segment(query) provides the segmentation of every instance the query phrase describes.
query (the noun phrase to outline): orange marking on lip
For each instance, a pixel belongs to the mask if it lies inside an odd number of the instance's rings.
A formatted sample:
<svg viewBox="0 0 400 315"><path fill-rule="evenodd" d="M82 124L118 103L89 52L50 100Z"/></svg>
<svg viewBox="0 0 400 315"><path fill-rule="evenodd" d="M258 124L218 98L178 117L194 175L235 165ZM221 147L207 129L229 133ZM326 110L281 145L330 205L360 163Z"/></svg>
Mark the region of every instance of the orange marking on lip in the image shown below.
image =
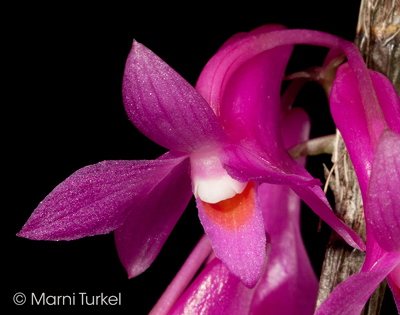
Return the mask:
<svg viewBox="0 0 400 315"><path fill-rule="evenodd" d="M205 214L213 221L219 225L224 227L230 230L235 230L240 227L246 224L246 223L252 215L255 207L255 195L254 182L249 182L243 192L229 199L221 201L215 204L212 204L201 201Z"/></svg>

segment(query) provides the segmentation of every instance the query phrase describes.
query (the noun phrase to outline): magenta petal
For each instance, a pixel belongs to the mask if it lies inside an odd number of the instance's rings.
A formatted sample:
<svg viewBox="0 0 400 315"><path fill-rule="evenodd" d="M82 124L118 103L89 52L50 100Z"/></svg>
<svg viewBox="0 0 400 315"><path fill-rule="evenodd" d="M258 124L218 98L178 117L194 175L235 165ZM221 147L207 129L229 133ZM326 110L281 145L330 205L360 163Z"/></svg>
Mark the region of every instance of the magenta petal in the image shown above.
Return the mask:
<svg viewBox="0 0 400 315"><path fill-rule="evenodd" d="M300 218L301 200L288 186L263 184L259 188L259 199L263 214L265 228L269 235L271 242L271 248L263 277L258 284L252 303L252 315L269 313L286 315L299 314L306 315L313 314L318 290L318 281L303 243L300 228ZM310 124L309 118L303 109L299 108L288 109L284 108L284 116L282 120L282 135L286 149L309 138ZM305 157L298 162L305 167Z"/></svg>
<svg viewBox="0 0 400 315"><path fill-rule="evenodd" d="M330 95L330 107L333 118L337 127L340 131L347 146L352 162L357 173L357 177L364 197L367 190L367 186L371 169L371 164L374 150L371 139L369 135L367 118L364 112L364 109L356 81L351 69L348 64L344 64L338 69L334 83L333 83Z"/></svg>
<svg viewBox="0 0 400 315"><path fill-rule="evenodd" d="M302 240L300 228L300 199L288 186L263 184L259 188L260 204L263 210L264 224L271 240L271 248L265 272L257 287L252 304L252 314L263 314L267 313L287 315L298 314L313 314L318 291L318 281L309 259Z"/></svg>
<svg viewBox="0 0 400 315"><path fill-rule="evenodd" d="M382 74L374 71L369 71L374 88L376 94L387 124L390 129L396 133L400 134L400 99L398 94L391 82Z"/></svg>
<svg viewBox="0 0 400 315"><path fill-rule="evenodd" d="M384 251L377 243L373 235L368 227L366 231L367 244L366 255L361 271L363 272L367 272L373 269L377 264L377 262L381 261L381 258L386 256L389 252Z"/></svg>
<svg viewBox="0 0 400 315"><path fill-rule="evenodd" d="M367 190L375 146L383 129L387 126L395 132L400 133L400 100L394 88L388 80L382 75L371 70L369 72L377 99L381 108L370 110L365 107L356 78L348 63L339 67L332 88L330 96L330 105L333 118L344 139L352 161L356 170L361 190L365 199ZM375 106L375 102L371 102L370 106Z"/></svg>
<svg viewBox="0 0 400 315"><path fill-rule="evenodd" d="M56 187L37 207L18 235L26 238L38 240L71 240L94 235L108 233L122 225L129 214L163 178L173 170L175 166L181 163L186 157L182 156L174 159L162 159L151 161L104 161L97 164L87 166L77 171Z"/></svg>
<svg viewBox="0 0 400 315"><path fill-rule="evenodd" d="M367 248L365 260L360 273L364 273L375 272L381 270L385 270L390 273L387 276L388 283L393 293L394 298L396 302L397 308L399 308L400 302L400 288L399 290L400 282L400 254L389 253L381 248L376 241L367 223Z"/></svg>
<svg viewBox="0 0 400 315"><path fill-rule="evenodd" d="M224 152L220 157L222 162L229 175L239 181L245 182L251 180L262 182L278 184L287 184L308 204L310 208L337 232L350 245L361 250L365 250L365 245L359 236L339 219L335 215L320 187L314 186L319 183L319 179L313 179L309 173L294 161L297 165L297 170L295 174L290 174L284 173L257 155L241 147L235 145L231 145L223 148Z"/></svg>
<svg viewBox="0 0 400 315"><path fill-rule="evenodd" d="M127 271L129 278L134 277L146 270L154 260L186 207L192 195L191 184L188 169L190 168L188 159L174 166L168 173L164 173L162 177L144 197L136 207L131 210L129 215L121 227L115 230L114 235L118 254L123 265Z"/></svg>
<svg viewBox="0 0 400 315"><path fill-rule="evenodd" d="M261 210L259 207L257 193L257 185L253 183L249 183L243 192L230 199L214 204L205 203L198 198L196 200L199 213L199 217L206 233L208 235L216 256L223 261L223 262L231 272L241 279L244 284L249 287L253 287L260 278L264 261L266 254L266 239Z"/></svg>
<svg viewBox="0 0 400 315"><path fill-rule="evenodd" d="M244 139L248 141L259 141L266 151L273 149L270 155L274 154L281 141L279 122L280 108L280 91L285 69L293 48L290 44L265 50L259 47L261 39L257 36L286 28L280 25L264 25L244 35L240 34L228 40L218 52L210 61L201 74L196 87L206 98L217 114L225 131L232 142L238 142ZM222 61L228 55L235 60L227 73L220 65L218 60ZM213 90L216 87L209 85L214 81L223 81L222 86L216 95ZM252 44L246 42L237 45L241 38L253 38ZM274 146L270 144L272 139L279 144ZM237 62L237 58L242 61Z"/></svg>
<svg viewBox="0 0 400 315"><path fill-rule="evenodd" d="M306 44L317 45L327 47L338 47L340 43L340 39L332 35L321 32L309 30L278 30L278 26L274 25L274 29L263 29L261 33L254 31L255 35L244 36L240 39L236 41L232 40L232 43L219 50L217 54L213 56L204 68L195 87L207 101L215 112L219 112L220 99L224 93L225 88L232 75L244 62L265 51L283 45Z"/></svg>
<svg viewBox="0 0 400 315"><path fill-rule="evenodd" d="M232 75L226 86L220 101L219 118L231 142L236 143L242 140L251 141L257 141L263 148L267 152L272 150L270 154L274 155L277 147L282 143L279 121L280 113L280 92L286 66L292 51L292 46L286 45L265 51L253 57L242 64Z"/></svg>
<svg viewBox="0 0 400 315"><path fill-rule="evenodd" d="M368 248L366 254L366 258L364 264L360 273L352 275L336 287L335 289L322 304L315 315L358 315L361 311L370 296L382 280L389 275L400 262L400 254L393 254L383 251L375 241L373 235L368 233L367 229Z"/></svg>
<svg viewBox="0 0 400 315"><path fill-rule="evenodd" d="M338 285L335 289L322 304L315 314L316 315L359 315L365 304L370 296L379 284L385 278L388 273L387 269L374 272L354 274Z"/></svg>
<svg viewBox="0 0 400 315"><path fill-rule="evenodd" d="M174 306L168 315L188 315L199 314L218 315L222 314L239 315L250 314L251 300L255 289L250 289L243 285L241 281L231 273L219 259L216 258L208 264L181 297Z"/></svg>
<svg viewBox="0 0 400 315"><path fill-rule="evenodd" d="M320 187L312 187L290 186L312 210L323 220L329 225L351 246L357 249L364 251L366 247L364 243L360 237L350 228L337 217L334 213L327 200L325 195Z"/></svg>
<svg viewBox="0 0 400 315"><path fill-rule="evenodd" d="M382 134L378 142L373 159L372 166L371 176L368 188L365 210L365 217L377 243L385 250L389 252L400 252L400 196L399 192L400 188L400 135L388 129L386 129Z"/></svg>
<svg viewBox="0 0 400 315"><path fill-rule="evenodd" d="M264 182L276 184L309 185L321 185L320 179L314 179L311 175L306 172L304 172L309 175L298 175L297 172L299 172L302 167L289 157L285 150L283 154L290 163L283 165L275 160L274 160L260 149L254 147L248 149L239 145L227 145L221 149L220 159L228 173L231 177L239 181L244 182L251 181ZM287 167L286 170L281 168L280 165L284 166L288 166L288 164L293 167Z"/></svg>
<svg viewBox="0 0 400 315"><path fill-rule="evenodd" d="M320 306L315 315L359 315L362 309L370 296L379 284L400 262L400 255L385 253L370 271L366 272L360 272L349 277L343 282L337 286L324 302Z"/></svg>
<svg viewBox="0 0 400 315"><path fill-rule="evenodd" d="M153 141L169 149L184 152L190 152L215 149L225 142L226 137L217 118L208 104L192 86L155 54L144 46L134 41L126 63L123 81L123 98L125 109L130 119L139 130Z"/></svg>
<svg viewBox="0 0 400 315"><path fill-rule="evenodd" d="M381 132L386 124L384 118L370 75L372 71L367 68L363 59L358 49L353 43L343 40L342 39L340 45L344 51L349 62L347 63L351 66L352 78L356 82L357 88L354 92L356 95L358 91L364 109L363 114L365 114L367 118L367 125L370 138L374 147L375 147L379 138Z"/></svg>

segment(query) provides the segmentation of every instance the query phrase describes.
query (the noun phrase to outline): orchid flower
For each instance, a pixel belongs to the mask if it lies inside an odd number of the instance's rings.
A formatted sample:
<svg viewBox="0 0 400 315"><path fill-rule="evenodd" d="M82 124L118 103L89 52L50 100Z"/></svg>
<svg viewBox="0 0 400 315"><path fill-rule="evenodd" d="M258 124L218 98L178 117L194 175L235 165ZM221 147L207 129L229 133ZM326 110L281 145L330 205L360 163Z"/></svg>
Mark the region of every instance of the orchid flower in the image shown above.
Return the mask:
<svg viewBox="0 0 400 315"><path fill-rule="evenodd" d="M129 119L144 135L170 151L153 161L104 161L78 170L55 188L38 206L18 235L35 240L70 240L114 231L116 246L121 261L131 278L139 274L150 266L185 208L191 196L195 196L201 222L216 254L226 267L248 287L254 287L260 277L266 255L266 239L261 208L257 197L259 183L285 184L290 186L310 207L351 245L359 249L364 249L363 241L334 214L317 180L289 156L284 146L280 130L280 86L292 48L291 44L298 42L330 46L337 44L337 38L318 32L296 30L290 31L274 25L259 28L249 33L236 35L227 42L207 64L200 76L195 89L161 59L144 46L134 41L126 63L123 81L123 101Z"/></svg>
<svg viewBox="0 0 400 315"><path fill-rule="evenodd" d="M330 105L333 118L342 135L355 169L358 179L363 198L366 223L367 241L366 257L360 272L351 276L338 286L322 304L316 314L348 314L359 314L370 296L382 280L387 277L388 283L393 293L397 307L400 313L400 197L399 193L400 173L400 101L396 91L387 78L381 74L367 69L358 51L353 47L346 44L348 62L339 68L331 90Z"/></svg>
<svg viewBox="0 0 400 315"><path fill-rule="evenodd" d="M203 259L194 264L189 258L150 313L150 315L173 314L230 314L235 315L272 313L285 315L300 314L313 314L318 290L318 281L312 267L301 238L300 227L300 212L301 200L288 186L269 184L260 184L258 191L261 207L263 214L265 231L269 234L270 243L267 255L269 259L265 263L262 277L254 288L248 288L235 276L230 272L218 258L214 258L201 272L189 287L183 292L192 277L183 278L181 274L189 274L194 275ZM298 143L308 140L310 125L309 119L303 108L286 109L282 113L281 124L283 141L286 149L292 147ZM193 253L197 253L201 247L206 249L205 240L201 240ZM288 99L286 95L287 89L282 100L282 106L287 107L284 100ZM305 158L301 158L297 162L305 167Z"/></svg>

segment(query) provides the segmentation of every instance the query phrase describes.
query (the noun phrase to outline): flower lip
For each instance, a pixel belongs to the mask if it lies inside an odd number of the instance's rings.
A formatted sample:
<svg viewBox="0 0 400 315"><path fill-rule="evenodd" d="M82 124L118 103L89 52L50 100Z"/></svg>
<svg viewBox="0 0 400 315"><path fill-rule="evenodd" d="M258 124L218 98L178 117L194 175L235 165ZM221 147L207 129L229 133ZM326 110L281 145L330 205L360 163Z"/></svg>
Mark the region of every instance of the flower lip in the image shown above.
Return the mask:
<svg viewBox="0 0 400 315"><path fill-rule="evenodd" d="M192 187L195 198L199 198L203 201L209 203L214 204L233 197L237 194L242 193L247 184L238 181L229 176L226 170L224 169L218 156L218 150L209 152L195 153L190 155L191 167Z"/></svg>

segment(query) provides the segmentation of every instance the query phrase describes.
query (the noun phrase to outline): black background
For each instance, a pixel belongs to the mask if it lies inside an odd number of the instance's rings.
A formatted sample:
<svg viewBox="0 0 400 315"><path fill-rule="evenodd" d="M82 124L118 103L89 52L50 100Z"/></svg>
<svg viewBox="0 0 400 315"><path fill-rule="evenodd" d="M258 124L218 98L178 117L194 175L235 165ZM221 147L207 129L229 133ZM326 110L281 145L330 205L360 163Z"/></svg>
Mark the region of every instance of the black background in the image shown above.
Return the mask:
<svg viewBox="0 0 400 315"><path fill-rule="evenodd" d="M129 159L154 159L166 151L140 134L128 119L122 104L121 87L124 64L134 38L152 50L193 85L205 64L228 37L237 32L249 31L263 24L278 23L290 28L308 28L328 32L353 41L358 15L359 1L348 0L324 1L305 1L287 0L257 3L245 2L220 6L198 2L175 7L153 3L146 5L134 3L125 4L67 5L17 7L10 9L6 35L10 42L4 49L9 55L11 70L5 87L12 97L4 106L5 112L3 119L5 149L3 153L6 188L3 192L4 243L6 250L2 257L7 266L4 270L6 293L4 303L13 307L13 312L28 312L37 307L42 312L59 312L60 306L30 306L30 294L69 295L85 292L89 295L122 295L122 306L87 306L86 310L119 312L128 311L132 314L147 314L203 233L193 200L189 205L155 262L144 274L129 280L118 258L112 234L86 238L70 242L51 242L26 240L15 236L40 201L59 183L80 167L104 160ZM296 106L306 107L312 120L312 137L333 133L334 127L323 92L316 84L309 83L300 94ZM302 227L306 244L318 276L330 230L324 223L321 234L317 232L318 219L309 208L303 207ZM307 46L295 47L295 54L289 64L288 73L322 63L326 49ZM328 156L309 158L308 166L313 175L322 179L322 163L330 164ZM29 299L24 306L13 306L12 297L17 292L24 292ZM388 314L394 302L389 289L387 296L388 305L381 314ZM70 306L68 311L74 311L79 306Z"/></svg>

